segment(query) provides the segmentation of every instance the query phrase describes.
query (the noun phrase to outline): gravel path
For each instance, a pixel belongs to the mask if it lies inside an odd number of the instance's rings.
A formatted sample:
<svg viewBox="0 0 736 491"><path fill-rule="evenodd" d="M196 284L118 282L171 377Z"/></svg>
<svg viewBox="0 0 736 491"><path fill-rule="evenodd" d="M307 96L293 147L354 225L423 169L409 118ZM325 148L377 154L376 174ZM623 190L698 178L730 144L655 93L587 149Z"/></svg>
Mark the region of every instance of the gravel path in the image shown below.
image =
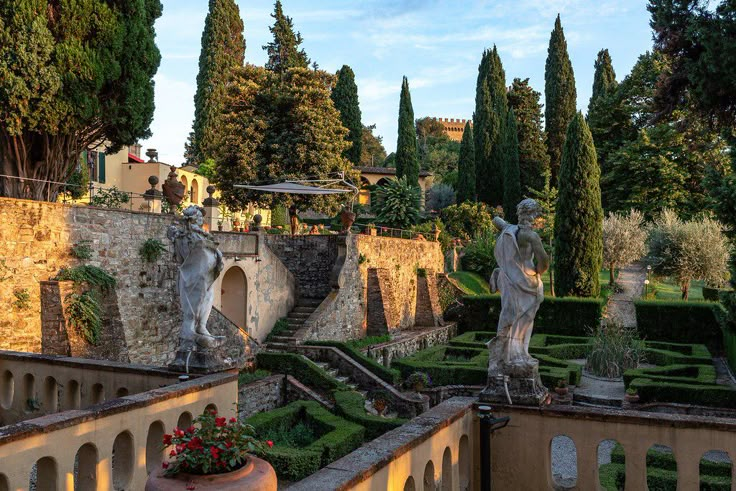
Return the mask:
<svg viewBox="0 0 736 491"><path fill-rule="evenodd" d="M643 264L638 262L621 269L616 282L622 290L620 293L614 293L610 298L608 303L607 314L608 318L620 322L626 327L637 327L634 301L641 297L646 279L646 269Z"/></svg>

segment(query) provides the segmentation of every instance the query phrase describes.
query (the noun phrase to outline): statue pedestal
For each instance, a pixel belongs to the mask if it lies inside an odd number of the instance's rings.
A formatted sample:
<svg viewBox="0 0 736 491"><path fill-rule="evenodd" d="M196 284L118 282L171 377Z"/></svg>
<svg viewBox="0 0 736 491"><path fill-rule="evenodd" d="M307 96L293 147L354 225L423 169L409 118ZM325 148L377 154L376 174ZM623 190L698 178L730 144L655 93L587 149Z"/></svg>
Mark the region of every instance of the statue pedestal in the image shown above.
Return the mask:
<svg viewBox="0 0 736 491"><path fill-rule="evenodd" d="M531 358L531 362L512 364L501 363L489 370L487 387L480 394L479 400L483 402L532 406L542 406L549 397L549 393L542 383L538 370L538 361Z"/></svg>
<svg viewBox="0 0 736 491"><path fill-rule="evenodd" d="M228 358L223 359L215 349L201 349L190 351L181 349L177 350L175 358L173 362L169 364L168 368L173 371L200 374L207 374L230 370L236 367L236 360Z"/></svg>

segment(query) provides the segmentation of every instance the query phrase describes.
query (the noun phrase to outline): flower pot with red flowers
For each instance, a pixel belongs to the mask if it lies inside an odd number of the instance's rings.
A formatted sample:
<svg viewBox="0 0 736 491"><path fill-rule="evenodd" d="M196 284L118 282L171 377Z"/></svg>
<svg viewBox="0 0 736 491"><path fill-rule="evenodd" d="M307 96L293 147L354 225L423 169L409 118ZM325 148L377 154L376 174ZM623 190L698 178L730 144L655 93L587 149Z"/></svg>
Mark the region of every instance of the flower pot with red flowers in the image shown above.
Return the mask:
<svg viewBox="0 0 736 491"><path fill-rule="evenodd" d="M246 489L256 491L277 491L277 478L274 470L267 462L252 455L265 445L254 438L255 431L252 426L243 423L234 418L218 417L215 410L207 411L196 419L193 426L187 429L175 428L172 434L163 435L163 444L165 448L172 447L168 454L170 461L162 463L162 469L151 473L145 487L145 491L163 491L189 489L230 491Z"/></svg>
<svg viewBox="0 0 736 491"><path fill-rule="evenodd" d="M635 403L639 402L640 397L638 394L637 390L634 388L630 388L626 390L625 397L625 401L629 402L630 403Z"/></svg>

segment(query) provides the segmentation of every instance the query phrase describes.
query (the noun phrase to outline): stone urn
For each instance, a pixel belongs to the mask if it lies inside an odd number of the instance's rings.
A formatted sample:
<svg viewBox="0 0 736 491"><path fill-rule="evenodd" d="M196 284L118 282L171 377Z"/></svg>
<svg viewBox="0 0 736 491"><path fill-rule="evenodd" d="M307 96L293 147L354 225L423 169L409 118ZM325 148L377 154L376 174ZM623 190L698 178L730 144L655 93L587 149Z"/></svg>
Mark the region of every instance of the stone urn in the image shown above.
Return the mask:
<svg viewBox="0 0 736 491"><path fill-rule="evenodd" d="M354 223L357 215L346 208L343 208L340 215L341 223L343 228L342 229L343 233L348 233L350 229Z"/></svg>
<svg viewBox="0 0 736 491"><path fill-rule="evenodd" d="M170 207L170 213L173 213L177 206L183 201L185 193L185 185L179 181L177 176L176 167L171 166L167 179L162 185L163 194Z"/></svg>
<svg viewBox="0 0 736 491"><path fill-rule="evenodd" d="M274 470L269 463L251 455L244 466L239 469L229 473L206 475L193 475L181 473L171 477L162 477L163 470L155 471L151 473L146 483L145 491L180 491L186 489L195 489L199 491L238 491L242 490L257 491L277 491L277 478Z"/></svg>

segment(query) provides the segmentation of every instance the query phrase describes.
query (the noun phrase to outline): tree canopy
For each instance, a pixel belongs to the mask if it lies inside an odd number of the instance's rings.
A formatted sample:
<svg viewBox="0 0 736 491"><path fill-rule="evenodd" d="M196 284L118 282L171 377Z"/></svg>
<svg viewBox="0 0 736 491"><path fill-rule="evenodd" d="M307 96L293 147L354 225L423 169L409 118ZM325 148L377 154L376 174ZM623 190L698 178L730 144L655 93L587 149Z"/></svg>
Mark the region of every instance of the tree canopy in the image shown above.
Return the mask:
<svg viewBox="0 0 736 491"><path fill-rule="evenodd" d="M223 202L233 209L241 209L251 202L266 207L291 202L302 208L312 207L316 210L332 214L348 196L308 196L271 194L233 188L233 184L274 182L289 178L295 179L335 177L336 173L344 171L357 183L357 177L350 163L343 155L349 144L345 138L347 131L341 124L340 117L331 100L329 88L334 82L334 76L323 71L304 68L290 68L280 74L258 67L248 65L235 73L234 82L229 90L226 105L231 110L226 116L224 143L216 161L216 184L221 191Z"/></svg>
<svg viewBox="0 0 736 491"><path fill-rule="evenodd" d="M347 65L343 65L337 74L337 81L331 95L334 105L339 112L343 126L348 129L348 134L347 138L351 145L345 152L345 157L355 165L360 165L362 153L363 135L363 126L361 120L361 111L359 106L358 91L353 70Z"/></svg>
<svg viewBox="0 0 736 491"><path fill-rule="evenodd" d="M458 165L456 192L456 199L457 203L462 203L466 201L474 201L476 198L476 178L473 128L470 122L467 122L465 127L461 144Z"/></svg>
<svg viewBox="0 0 736 491"><path fill-rule="evenodd" d="M375 124L368 126L363 125L362 130L361 161L360 165L365 166L381 166L386 158L387 154L382 142L384 137L380 136L374 136L373 131L377 128Z"/></svg>
<svg viewBox="0 0 736 491"><path fill-rule="evenodd" d="M283 73L290 68L308 68L310 61L304 49L299 48L303 40L299 31L295 32L292 19L284 14L281 1L277 0L274 6L274 13L270 15L274 20L274 25L269 28L274 40L263 46L268 55L268 60L266 64L266 69L279 73Z"/></svg>
<svg viewBox="0 0 736 491"><path fill-rule="evenodd" d="M105 143L107 151L112 152L149 136L154 107L153 77L159 66L160 54L155 44L154 22L161 14L162 6L158 0L88 0L83 2L28 0L7 0L0 3L0 174L64 183L74 171L81 151L94 143ZM0 194L12 197L55 200L62 185L4 178L0 182Z"/></svg>
<svg viewBox="0 0 736 491"><path fill-rule="evenodd" d="M545 185L545 174L549 169L550 158L547 152L542 122L543 118L542 110L543 105L539 103L541 95L530 86L528 78L523 80L515 78L507 95L509 107L513 109L516 119L517 136L519 148L520 185L522 194L526 194L530 189L541 191Z"/></svg>
<svg viewBox="0 0 736 491"><path fill-rule="evenodd" d="M555 289L558 296L572 296L593 297L598 296L600 290L599 279L603 252L602 231L603 213L601 204L600 173L592 137L582 114L578 112L570 123L565 140L559 176L559 193L556 207L555 226Z"/></svg>
<svg viewBox="0 0 736 491"><path fill-rule="evenodd" d="M568 125L575 115L577 98L574 74L572 65L568 55L567 46L559 15L558 14L550 39L545 69L545 119L547 138L547 144L553 185L557 185L561 162L561 156Z"/></svg>
<svg viewBox="0 0 736 491"><path fill-rule="evenodd" d="M197 90L194 97L195 113L192 135L187 150L187 164L198 165L211 158L223 110L227 79L234 69L243 66L245 51L244 26L235 0L210 0L208 14L205 20L197 79Z"/></svg>
<svg viewBox="0 0 736 491"><path fill-rule="evenodd" d="M398 124L398 134L396 154L396 174L397 178L406 177L406 180L409 184L419 186L419 163L417 149L417 141L413 107L407 78L403 76L400 98Z"/></svg>

